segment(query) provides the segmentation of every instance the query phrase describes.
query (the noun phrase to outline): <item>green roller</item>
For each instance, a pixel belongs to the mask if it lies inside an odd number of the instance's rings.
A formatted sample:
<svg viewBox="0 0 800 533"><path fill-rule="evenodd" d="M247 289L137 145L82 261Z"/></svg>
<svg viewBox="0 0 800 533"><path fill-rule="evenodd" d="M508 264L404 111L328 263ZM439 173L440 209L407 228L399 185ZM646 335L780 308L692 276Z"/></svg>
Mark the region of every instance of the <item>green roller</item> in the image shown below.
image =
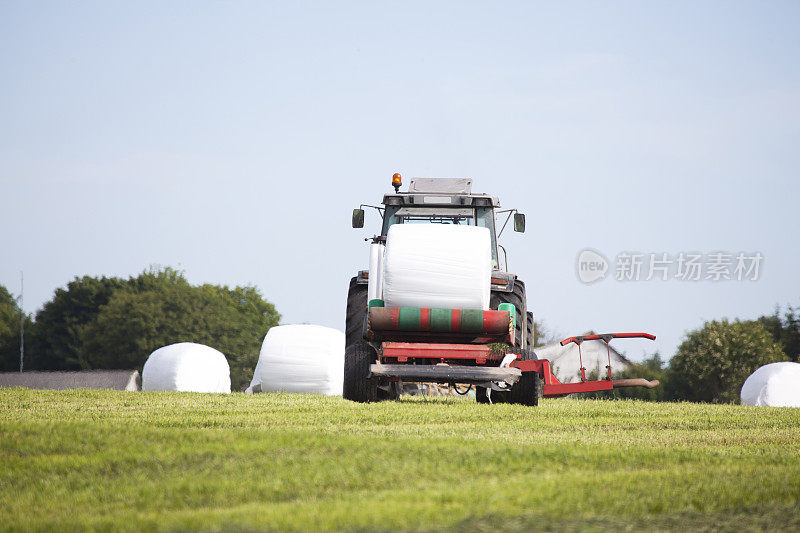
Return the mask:
<svg viewBox="0 0 800 533"><path fill-rule="evenodd" d="M461 311L460 332L469 333L483 333L483 310L466 309Z"/></svg>
<svg viewBox="0 0 800 533"><path fill-rule="evenodd" d="M449 332L451 328L451 314L452 310L448 309L440 309L434 308L430 310L430 331L437 332Z"/></svg>
<svg viewBox="0 0 800 533"><path fill-rule="evenodd" d="M510 316L514 311L501 310L495 311L490 310L468 309L463 310L434 308L394 307L384 307L376 306L371 300L369 312L369 321L371 330L376 332L385 331L422 332L445 334L492 335L508 335Z"/></svg>
<svg viewBox="0 0 800 533"><path fill-rule="evenodd" d="M421 312L421 308L401 307L399 310L399 315L398 326L400 331L419 331L421 326L420 320Z"/></svg>

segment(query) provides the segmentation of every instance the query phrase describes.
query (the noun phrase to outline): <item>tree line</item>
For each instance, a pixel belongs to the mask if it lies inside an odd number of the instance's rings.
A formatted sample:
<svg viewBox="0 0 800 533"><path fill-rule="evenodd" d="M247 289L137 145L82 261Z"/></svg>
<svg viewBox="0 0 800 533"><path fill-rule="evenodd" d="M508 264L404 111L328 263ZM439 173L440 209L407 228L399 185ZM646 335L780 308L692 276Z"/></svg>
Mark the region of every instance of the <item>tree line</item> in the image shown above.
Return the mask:
<svg viewBox="0 0 800 533"><path fill-rule="evenodd" d="M195 342L211 346L225 354L231 369L232 388L238 391L248 384L257 360L264 335L273 326L279 324L280 315L272 304L265 300L256 287L231 287L208 284L196 286L189 283L183 273L169 267L150 269L127 279L112 277L77 277L64 288L57 289L52 299L44 304L34 318L24 315L8 290L0 285L0 371L19 370L20 339L19 332L21 319L25 322L25 370L141 369L149 354L157 348L179 342Z"/></svg>
<svg viewBox="0 0 800 533"><path fill-rule="evenodd" d="M25 370L71 370L141 368L152 350L178 342L196 342L209 345L225 354L230 365L233 390L242 390L250 381L265 333L280 321L280 315L255 287L229 287L207 284L192 286L181 272L168 267L150 269L127 279L112 277L77 277L62 288L32 317L21 312L13 295L0 285L0 371L19 370L20 322L25 322ZM800 312L791 306L754 320L714 320L687 334L674 356L667 362L657 353L617 376L659 379L663 385L655 389L619 389L609 392L594 393L595 397L621 397L665 401L735 402L745 379L760 366L777 361L800 361ZM545 341L546 331L537 323L537 344Z"/></svg>

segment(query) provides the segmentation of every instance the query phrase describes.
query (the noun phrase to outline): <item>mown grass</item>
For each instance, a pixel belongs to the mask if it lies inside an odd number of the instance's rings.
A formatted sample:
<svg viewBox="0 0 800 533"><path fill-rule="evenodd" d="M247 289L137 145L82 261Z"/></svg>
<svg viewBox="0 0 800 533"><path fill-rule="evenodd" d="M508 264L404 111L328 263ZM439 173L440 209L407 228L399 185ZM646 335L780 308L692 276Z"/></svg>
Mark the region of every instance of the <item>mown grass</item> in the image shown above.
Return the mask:
<svg viewBox="0 0 800 533"><path fill-rule="evenodd" d="M263 530L286 531L335 530L497 531L562 530L799 530L800 521L800 411L723 405L676 404L586 400L543 400L539 408L479 405L468 399L413 399L360 406L337 398L283 394L216 395L0 389L0 528L14 530Z"/></svg>

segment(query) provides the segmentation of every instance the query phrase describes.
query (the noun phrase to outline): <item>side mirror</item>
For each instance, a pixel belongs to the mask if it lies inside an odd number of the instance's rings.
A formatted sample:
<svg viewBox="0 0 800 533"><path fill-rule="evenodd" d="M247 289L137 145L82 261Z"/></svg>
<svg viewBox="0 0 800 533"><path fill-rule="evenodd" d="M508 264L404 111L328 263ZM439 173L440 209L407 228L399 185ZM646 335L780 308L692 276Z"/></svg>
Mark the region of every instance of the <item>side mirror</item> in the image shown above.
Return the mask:
<svg viewBox="0 0 800 533"><path fill-rule="evenodd" d="M365 213L363 209L354 209L352 215L352 228L363 228L364 222ZM524 221L523 224L524 226Z"/></svg>
<svg viewBox="0 0 800 533"><path fill-rule="evenodd" d="M514 231L519 232L525 232L525 215L521 213L514 213Z"/></svg>

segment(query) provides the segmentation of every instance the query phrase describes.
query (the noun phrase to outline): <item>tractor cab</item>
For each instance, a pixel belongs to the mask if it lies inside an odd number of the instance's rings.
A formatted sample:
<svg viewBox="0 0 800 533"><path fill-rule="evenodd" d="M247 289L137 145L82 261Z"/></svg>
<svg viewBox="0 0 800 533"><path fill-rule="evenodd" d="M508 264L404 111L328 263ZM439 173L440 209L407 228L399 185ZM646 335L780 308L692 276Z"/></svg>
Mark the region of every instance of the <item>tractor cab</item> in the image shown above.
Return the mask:
<svg viewBox="0 0 800 533"><path fill-rule="evenodd" d="M399 192L401 181L399 173L392 178L396 193L384 195L382 203L384 207L362 205L353 212L353 227L363 227L364 215L363 207L374 207L380 211L382 218L381 234L376 239L385 239L390 227L395 224L417 224L421 223L465 225L479 226L489 229L491 240L492 266L493 270L500 270L497 239L513 213L514 217L514 230L520 232L525 231L525 216L514 209L499 211L500 204L498 198L485 194L475 194L471 192L472 180L468 178L411 178L408 192ZM496 227L497 215L508 214L498 234Z"/></svg>

